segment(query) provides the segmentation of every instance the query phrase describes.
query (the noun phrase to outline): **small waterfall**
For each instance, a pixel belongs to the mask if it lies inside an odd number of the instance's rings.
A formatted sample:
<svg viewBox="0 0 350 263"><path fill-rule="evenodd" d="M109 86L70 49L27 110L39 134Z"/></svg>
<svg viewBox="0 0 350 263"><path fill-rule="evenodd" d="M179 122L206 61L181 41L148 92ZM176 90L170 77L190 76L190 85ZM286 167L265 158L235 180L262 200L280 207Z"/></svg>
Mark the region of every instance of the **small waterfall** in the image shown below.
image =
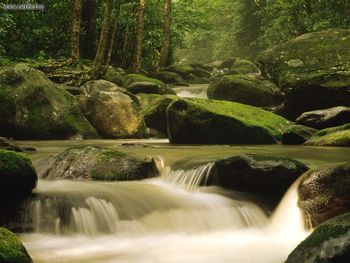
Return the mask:
<svg viewBox="0 0 350 263"><path fill-rule="evenodd" d="M214 163L210 162L209 163L201 165L198 167L190 169L178 169L172 170L164 174L162 177L165 182L173 185L178 186L189 191L194 191L201 185L205 185L208 178L210 174L211 170L214 165Z"/></svg>

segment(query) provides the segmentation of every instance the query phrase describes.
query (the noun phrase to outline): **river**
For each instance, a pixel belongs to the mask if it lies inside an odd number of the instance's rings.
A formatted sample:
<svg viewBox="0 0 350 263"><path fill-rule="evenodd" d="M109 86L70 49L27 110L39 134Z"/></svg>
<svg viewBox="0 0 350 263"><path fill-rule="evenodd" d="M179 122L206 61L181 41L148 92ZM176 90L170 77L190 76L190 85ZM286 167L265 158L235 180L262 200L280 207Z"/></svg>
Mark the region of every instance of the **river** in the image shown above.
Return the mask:
<svg viewBox="0 0 350 263"><path fill-rule="evenodd" d="M35 262L89 262L93 263L124 262L188 262L192 263L219 262L254 262L278 263L283 262L296 245L307 236L308 232L303 228L303 219L296 204L297 200L296 185L292 186L273 215L256 200L240 192L231 192L215 187L199 187L194 180L180 180L185 177L192 178L205 175L211 160L243 153L262 153L277 156L288 156L302 161L312 168L331 163L350 161L350 149L276 145L262 146L170 145L167 140L95 140L93 141L22 141L18 144L36 147L39 151L30 155L35 165L40 167L40 160L50 155L58 153L71 146L95 144L155 158L161 174L158 178L135 182L92 182L48 181L40 180L35 191L36 197L31 203L26 212L33 222L34 228L20 236ZM174 164L183 159L197 160L209 164L193 169L178 163L174 172Z"/></svg>

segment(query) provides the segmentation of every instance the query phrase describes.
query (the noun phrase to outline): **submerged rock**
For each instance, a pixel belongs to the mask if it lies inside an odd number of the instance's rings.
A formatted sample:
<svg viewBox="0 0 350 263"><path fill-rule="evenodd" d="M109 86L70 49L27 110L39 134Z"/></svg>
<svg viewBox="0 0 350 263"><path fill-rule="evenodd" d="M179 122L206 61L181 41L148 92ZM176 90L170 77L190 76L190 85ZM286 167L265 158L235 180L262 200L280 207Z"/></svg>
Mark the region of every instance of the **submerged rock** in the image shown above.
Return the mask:
<svg viewBox="0 0 350 263"><path fill-rule="evenodd" d="M147 94L141 94L137 97L139 98L146 126L160 132L166 136L168 135L167 128L167 121L166 110L169 105L178 98L177 96L167 95L161 96L163 95Z"/></svg>
<svg viewBox="0 0 350 263"><path fill-rule="evenodd" d="M31 258L23 245L20 240L16 235L2 227L0 227L0 262L5 263L31 263L33 262Z"/></svg>
<svg viewBox="0 0 350 263"><path fill-rule="evenodd" d="M312 128L300 125L294 125L285 130L285 131L282 136L282 144L289 145L297 145L302 144L311 138L313 134L314 134L318 131L317 130Z"/></svg>
<svg viewBox="0 0 350 263"><path fill-rule="evenodd" d="M217 79L214 83L209 86L208 91L208 97L211 99L215 99L231 101L262 107L271 107L280 104L282 100L282 95L280 91L274 84L269 81L263 79L253 75L242 75L238 74L236 75L226 75Z"/></svg>
<svg viewBox="0 0 350 263"><path fill-rule="evenodd" d="M279 85L282 91L286 93L287 99L283 109L279 112L288 118L295 120L301 114L308 111L328 108L341 105L346 106L350 106L350 51L348 47L350 44L350 30L338 29L330 29L325 31L309 33L300 36L294 39L271 48L260 55L258 62L264 76L271 77L274 82Z"/></svg>
<svg viewBox="0 0 350 263"><path fill-rule="evenodd" d="M331 108L313 111L303 113L302 115L297 118L296 123L317 129L323 129L331 127L340 126L344 124L350 123L350 107L339 106Z"/></svg>
<svg viewBox="0 0 350 263"><path fill-rule="evenodd" d="M98 137L96 131L86 119L80 110L73 95L66 91L63 86L53 83L40 71L30 68L24 64L17 64L17 65L0 69L0 134L9 137L13 137L19 139L60 139L73 137L94 138Z"/></svg>
<svg viewBox="0 0 350 263"><path fill-rule="evenodd" d="M83 86L83 90L85 91L85 95L79 96L77 98L78 103L85 116L96 129L103 138L112 138L116 139L123 138L147 138L148 136L137 98L123 89L110 82L103 80L99 80L97 81L90 81Z"/></svg>
<svg viewBox="0 0 350 263"><path fill-rule="evenodd" d="M158 173L155 162L153 159L146 158L133 155L106 148L102 148L97 146L86 146L82 147L72 147L57 155L42 162L38 171L39 177L51 180L65 179L76 180L87 180L110 181L118 181L139 180L156 176Z"/></svg>
<svg viewBox="0 0 350 263"><path fill-rule="evenodd" d="M299 198L298 206L309 216L305 217L308 218L312 221L308 222L313 226L316 226L330 218L346 212L350 212L350 163L344 163L346 164L332 165L308 171L303 177L298 188Z"/></svg>
<svg viewBox="0 0 350 263"><path fill-rule="evenodd" d="M206 185L217 185L231 190L245 192L259 195L271 201L276 204L283 196L296 179L309 169L306 165L294 159L283 157L276 157L258 154L244 154L227 158L215 161L214 164L206 181Z"/></svg>
<svg viewBox="0 0 350 263"><path fill-rule="evenodd" d="M283 131L292 124L283 118L267 111L251 106L232 102L200 99L178 99L169 105L167 109L167 115L169 138L171 143L196 144L272 144L281 139Z"/></svg>
<svg viewBox="0 0 350 263"><path fill-rule="evenodd" d="M320 225L303 241L294 249L288 257L286 263L299 263L303 262L318 263L335 263L350 262L350 213L333 218Z"/></svg>
<svg viewBox="0 0 350 263"><path fill-rule="evenodd" d="M324 129L314 134L309 140L305 142L305 145L314 146L331 146L346 147L350 147L350 123L337 127L336 127Z"/></svg>

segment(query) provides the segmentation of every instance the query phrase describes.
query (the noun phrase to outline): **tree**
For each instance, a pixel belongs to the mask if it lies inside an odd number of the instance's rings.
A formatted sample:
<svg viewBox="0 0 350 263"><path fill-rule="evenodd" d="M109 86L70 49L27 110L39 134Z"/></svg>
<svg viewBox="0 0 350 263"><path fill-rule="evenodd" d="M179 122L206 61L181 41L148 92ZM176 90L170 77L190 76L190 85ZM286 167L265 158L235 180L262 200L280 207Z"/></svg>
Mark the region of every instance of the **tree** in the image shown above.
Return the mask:
<svg viewBox="0 0 350 263"><path fill-rule="evenodd" d="M132 69L133 72L139 72L141 67L142 49L143 45L144 33L144 22L145 8L146 0L139 0L138 12L137 17L136 40L136 44L134 58Z"/></svg>
<svg viewBox="0 0 350 263"><path fill-rule="evenodd" d="M97 0L83 0L82 7L81 21L83 30L84 33L81 36L80 47L81 53L81 57L91 59L93 59L95 55L96 33L96 20Z"/></svg>
<svg viewBox="0 0 350 263"><path fill-rule="evenodd" d="M111 16L112 10L112 0L106 0L105 2L104 13L101 32L98 46L94 62L90 73L92 78L95 79L100 77L104 74L104 70L103 67L105 63L106 51L107 49L108 35L110 27Z"/></svg>
<svg viewBox="0 0 350 263"><path fill-rule="evenodd" d="M171 12L171 7L172 1L170 0L165 0L164 2L163 15L163 39L160 54L160 61L159 59L158 69L161 67L165 67L167 62L169 52L170 40L170 32Z"/></svg>
<svg viewBox="0 0 350 263"><path fill-rule="evenodd" d="M74 63L79 59L79 46L80 22L81 14L82 0L73 0L72 3L72 14L71 35L71 45L70 60L73 64Z"/></svg>

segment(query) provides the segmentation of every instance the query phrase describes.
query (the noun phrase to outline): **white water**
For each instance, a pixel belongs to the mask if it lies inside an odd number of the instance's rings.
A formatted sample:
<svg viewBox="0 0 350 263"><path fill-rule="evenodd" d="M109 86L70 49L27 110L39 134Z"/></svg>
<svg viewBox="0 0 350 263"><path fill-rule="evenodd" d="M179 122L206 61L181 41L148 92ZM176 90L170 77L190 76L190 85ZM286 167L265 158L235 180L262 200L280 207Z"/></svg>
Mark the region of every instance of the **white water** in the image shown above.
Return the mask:
<svg viewBox="0 0 350 263"><path fill-rule="evenodd" d="M161 178L140 182L114 183L99 183L62 181L54 182L40 181L37 192L42 197L33 202L29 213L33 220L34 233L21 235L24 243L35 262L89 262L93 263L124 262L146 263L151 262L187 262L194 263L229 262L276 263L283 262L291 251L307 234L302 225L302 217L296 206L296 184L291 188L270 221L264 210L256 204L232 192L233 198L227 198L209 189L198 186L210 169L210 163L194 169L187 170L165 171ZM66 208L69 220L62 217L62 208ZM197 190L192 193L186 190Z"/></svg>
<svg viewBox="0 0 350 263"><path fill-rule="evenodd" d="M180 86L182 87L177 87L173 88L173 89L179 97L192 98L200 98L207 99L207 90L209 86L209 84L193 84L188 87Z"/></svg>

